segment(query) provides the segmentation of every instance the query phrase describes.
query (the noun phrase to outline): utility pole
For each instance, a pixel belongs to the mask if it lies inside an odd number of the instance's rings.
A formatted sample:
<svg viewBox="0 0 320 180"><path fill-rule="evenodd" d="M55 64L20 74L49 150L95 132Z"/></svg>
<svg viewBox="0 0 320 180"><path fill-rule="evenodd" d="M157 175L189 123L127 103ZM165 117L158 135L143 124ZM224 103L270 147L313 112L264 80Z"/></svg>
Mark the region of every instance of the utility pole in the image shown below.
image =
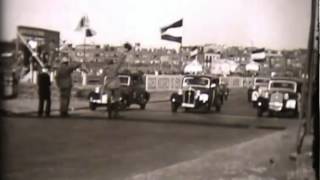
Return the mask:
<svg viewBox="0 0 320 180"><path fill-rule="evenodd" d="M316 59L317 55L317 53L315 49L315 45L314 41L315 37L315 30L316 18L318 3L317 5L317 0L312 0L311 3L311 19L309 32L308 49L308 55L307 60L305 63L305 70L304 74L305 74L304 78L303 91L303 95L302 99L304 107L306 107L304 110L306 117L307 132L310 132L312 125L311 127L312 121L312 94L314 90L313 86L313 82L315 78L315 74L316 72L315 70L318 59Z"/></svg>

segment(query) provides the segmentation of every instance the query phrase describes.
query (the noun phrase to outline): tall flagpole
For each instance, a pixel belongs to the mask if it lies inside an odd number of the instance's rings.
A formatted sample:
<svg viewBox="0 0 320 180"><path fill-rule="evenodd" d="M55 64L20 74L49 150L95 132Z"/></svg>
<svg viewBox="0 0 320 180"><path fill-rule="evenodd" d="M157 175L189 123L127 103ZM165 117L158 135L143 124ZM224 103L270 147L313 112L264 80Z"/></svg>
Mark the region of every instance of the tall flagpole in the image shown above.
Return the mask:
<svg viewBox="0 0 320 180"><path fill-rule="evenodd" d="M182 46L183 48L182 42L182 38L181 40L179 49L180 59L181 66L179 67L182 67L182 73L183 71L183 65L182 52Z"/></svg>
<svg viewBox="0 0 320 180"><path fill-rule="evenodd" d="M83 50L83 54L84 56L83 61L85 62L86 55L85 57L86 49L86 33L87 29L86 31L87 28L85 28L84 35L84 42L83 46L84 44Z"/></svg>

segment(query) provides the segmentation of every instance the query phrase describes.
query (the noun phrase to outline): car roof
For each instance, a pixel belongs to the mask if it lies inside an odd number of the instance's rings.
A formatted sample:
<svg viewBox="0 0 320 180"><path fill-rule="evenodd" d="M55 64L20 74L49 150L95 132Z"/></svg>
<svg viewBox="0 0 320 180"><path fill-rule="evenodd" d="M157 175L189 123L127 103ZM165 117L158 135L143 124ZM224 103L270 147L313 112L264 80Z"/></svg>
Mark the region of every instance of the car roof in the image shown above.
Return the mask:
<svg viewBox="0 0 320 180"><path fill-rule="evenodd" d="M274 77L270 79L273 80L278 80L289 81L293 81L298 83L302 83L302 79L301 78L287 77Z"/></svg>
<svg viewBox="0 0 320 180"><path fill-rule="evenodd" d="M255 79L270 79L270 77L255 77Z"/></svg>
<svg viewBox="0 0 320 180"><path fill-rule="evenodd" d="M186 75L183 77L205 77L211 79L219 79L219 77L218 76L208 75Z"/></svg>

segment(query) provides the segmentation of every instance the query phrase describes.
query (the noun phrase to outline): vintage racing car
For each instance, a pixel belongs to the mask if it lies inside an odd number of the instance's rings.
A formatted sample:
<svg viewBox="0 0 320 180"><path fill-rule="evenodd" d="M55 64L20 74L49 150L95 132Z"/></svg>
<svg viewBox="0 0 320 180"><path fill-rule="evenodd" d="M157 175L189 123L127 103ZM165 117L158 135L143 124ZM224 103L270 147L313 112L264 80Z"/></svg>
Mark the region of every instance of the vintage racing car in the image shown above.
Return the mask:
<svg viewBox="0 0 320 180"><path fill-rule="evenodd" d="M258 98L257 103L257 115L258 117L262 116L264 112L268 112L270 117L272 116L276 113L286 112L290 112L294 116L298 116L299 112L299 107L301 96L301 90L302 84L300 80L284 78L275 78L270 80L268 86L268 90L266 91Z"/></svg>
<svg viewBox="0 0 320 180"><path fill-rule="evenodd" d="M179 107L185 108L186 112L187 110L192 109L204 108L206 112L210 112L213 105L218 113L221 109L223 96L222 96L220 87L219 86L219 78L215 77L200 75L188 75L183 78L182 83L182 89L179 89L178 92L173 93L170 98L171 104L171 108L172 112L177 112Z"/></svg>
<svg viewBox="0 0 320 180"><path fill-rule="evenodd" d="M253 85L248 89L248 101L253 103L253 106L256 107L256 104L258 97L264 92L262 91L266 91L268 87L268 85L270 78L264 77L255 77L253 81Z"/></svg>
<svg viewBox="0 0 320 180"><path fill-rule="evenodd" d="M117 76L120 80L121 87L120 88L120 109L125 109L131 105L133 104L137 104L139 105L141 109L145 109L147 102L149 101L150 95L145 89L145 83L142 75L138 74L121 74ZM103 106L107 107L108 99L108 92L104 87L105 82L104 81L103 85L96 87L94 91L90 92L89 97L89 106L91 110L95 110L98 106Z"/></svg>

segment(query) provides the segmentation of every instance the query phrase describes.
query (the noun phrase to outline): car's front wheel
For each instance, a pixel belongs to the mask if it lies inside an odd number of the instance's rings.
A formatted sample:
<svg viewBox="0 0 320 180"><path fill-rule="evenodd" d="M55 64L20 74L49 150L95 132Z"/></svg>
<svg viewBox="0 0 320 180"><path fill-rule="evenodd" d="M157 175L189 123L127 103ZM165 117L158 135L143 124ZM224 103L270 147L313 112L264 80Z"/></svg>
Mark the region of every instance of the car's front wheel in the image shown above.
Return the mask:
<svg viewBox="0 0 320 180"><path fill-rule="evenodd" d="M210 112L211 110L212 104L213 103L209 100L206 105L206 110L205 108L206 112Z"/></svg>
<svg viewBox="0 0 320 180"><path fill-rule="evenodd" d="M126 98L125 98L121 100L119 104L120 104L119 107L120 110L124 110L129 106L128 102Z"/></svg>
<svg viewBox="0 0 320 180"><path fill-rule="evenodd" d="M177 112L178 108L178 105L174 104L176 103L171 103L171 112L175 112L173 113Z"/></svg>
<svg viewBox="0 0 320 180"><path fill-rule="evenodd" d="M262 117L263 113L263 110L259 108L257 110L257 115L258 117Z"/></svg>
<svg viewBox="0 0 320 180"><path fill-rule="evenodd" d="M268 112L268 116L270 117L274 117L274 112L270 110Z"/></svg>
<svg viewBox="0 0 320 180"><path fill-rule="evenodd" d="M89 106L90 110L94 111L95 109L96 111L96 104L91 102L90 101Z"/></svg>
<svg viewBox="0 0 320 180"><path fill-rule="evenodd" d="M146 96L147 95L141 94L140 103L139 102L140 108L140 109L144 110L146 106L148 100Z"/></svg>

